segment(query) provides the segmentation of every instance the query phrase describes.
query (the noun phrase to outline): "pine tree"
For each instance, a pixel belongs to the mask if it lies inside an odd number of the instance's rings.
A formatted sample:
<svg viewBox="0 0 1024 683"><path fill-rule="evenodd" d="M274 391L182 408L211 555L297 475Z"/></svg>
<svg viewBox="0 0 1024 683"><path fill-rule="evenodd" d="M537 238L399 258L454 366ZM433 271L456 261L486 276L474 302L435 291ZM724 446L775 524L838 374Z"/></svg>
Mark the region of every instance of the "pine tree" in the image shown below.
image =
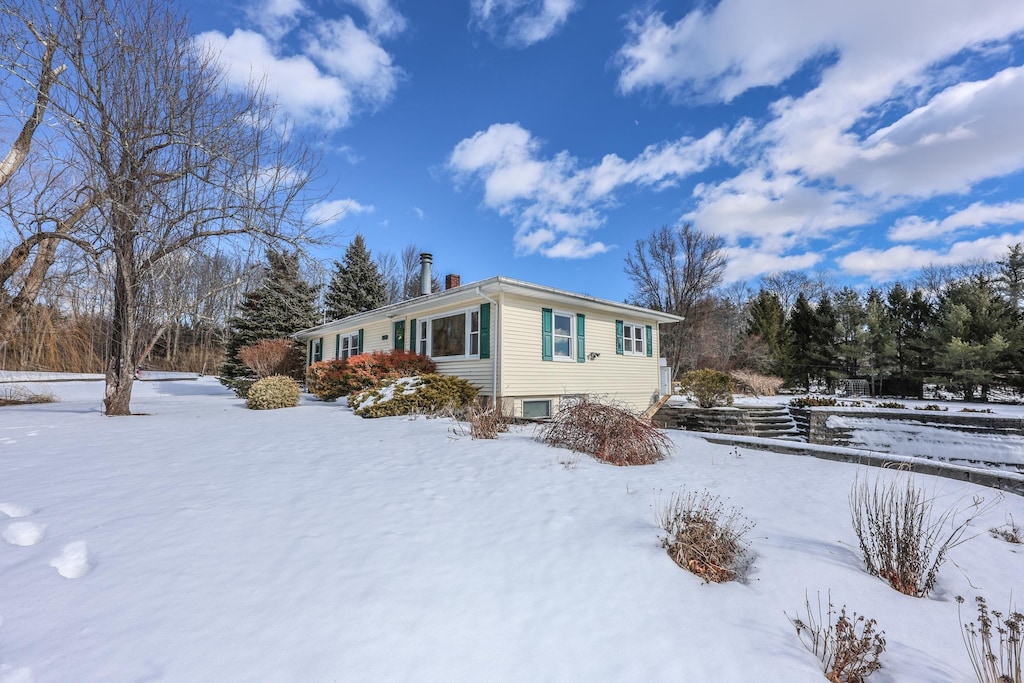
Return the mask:
<svg viewBox="0 0 1024 683"><path fill-rule="evenodd" d="M285 338L298 331L318 324L321 318L316 304L317 288L302 281L299 268L298 253L280 252L271 250L267 252L267 272L261 284L254 290L245 293L239 307L239 313L229 321L226 359L219 370L221 382L243 395L253 377L251 371L243 364L239 356L240 350L261 340Z"/></svg>
<svg viewBox="0 0 1024 683"><path fill-rule="evenodd" d="M830 296L826 290L820 297L814 312L814 324L812 335L811 359L815 369L812 374L825 381L828 390L833 390L837 373L836 369L837 363L838 317Z"/></svg>
<svg viewBox="0 0 1024 683"><path fill-rule="evenodd" d="M804 293L800 291L794 304L792 312L788 321L789 335L789 362L786 368L786 379L791 383L797 383L810 390L815 369L813 357L814 341L814 332L817 322L814 310Z"/></svg>
<svg viewBox="0 0 1024 683"><path fill-rule="evenodd" d="M865 371L862 366L868 351L867 314L859 294L850 287L845 287L836 294L835 310L837 319L838 349L837 360L847 376L856 376L861 374Z"/></svg>
<svg viewBox="0 0 1024 683"><path fill-rule="evenodd" d="M770 372L777 374L782 374L786 363L788 351L788 330L786 324L785 312L779 298L776 294L765 289L761 289L748 305L748 312L749 320L746 332L748 336L757 337L765 345L772 357Z"/></svg>
<svg viewBox="0 0 1024 683"><path fill-rule="evenodd" d="M1005 259L998 261L999 273L997 278L1001 292L1008 301L1019 321L1023 312L1022 307L1024 303L1024 245L1018 243L1009 247L1009 253Z"/></svg>
<svg viewBox="0 0 1024 683"><path fill-rule="evenodd" d="M335 269L324 300L328 319L338 319L380 307L385 304L387 293L384 279L378 266L372 259L361 233L356 235L346 250L342 263L334 261Z"/></svg>

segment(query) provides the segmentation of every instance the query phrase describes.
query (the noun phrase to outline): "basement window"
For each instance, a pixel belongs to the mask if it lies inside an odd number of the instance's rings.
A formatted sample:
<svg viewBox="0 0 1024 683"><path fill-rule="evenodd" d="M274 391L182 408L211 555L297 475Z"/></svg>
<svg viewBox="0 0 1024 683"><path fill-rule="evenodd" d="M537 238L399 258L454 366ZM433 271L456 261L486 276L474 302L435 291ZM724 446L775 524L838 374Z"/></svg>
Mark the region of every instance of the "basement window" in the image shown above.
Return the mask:
<svg viewBox="0 0 1024 683"><path fill-rule="evenodd" d="M541 419L551 417L551 400L523 400L522 405L522 417L525 419Z"/></svg>

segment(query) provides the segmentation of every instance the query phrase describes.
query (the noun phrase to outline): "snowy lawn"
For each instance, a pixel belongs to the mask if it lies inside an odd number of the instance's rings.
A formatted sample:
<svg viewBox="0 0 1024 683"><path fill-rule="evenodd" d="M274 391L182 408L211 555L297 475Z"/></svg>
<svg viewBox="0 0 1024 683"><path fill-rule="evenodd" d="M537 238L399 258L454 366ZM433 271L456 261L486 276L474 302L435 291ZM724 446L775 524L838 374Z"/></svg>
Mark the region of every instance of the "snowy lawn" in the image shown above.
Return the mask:
<svg viewBox="0 0 1024 683"><path fill-rule="evenodd" d="M877 620L888 641L882 668L869 681L973 681L958 625L956 594L967 597L966 618L978 593L996 610L1024 604L1024 548L990 536L987 530L1012 518L1024 524L1024 499L1007 493L969 531L970 540L952 551L931 599L906 598L862 570L846 502L855 477L895 477L896 472L708 444L696 434L674 431L675 454L663 464L619 469L576 456L533 442L531 428L518 429L494 441L472 441L444 419L360 419L343 406L306 400L296 409L251 412L210 377L194 382L136 383L133 408L145 416L107 419L100 414L101 382L50 384L61 403L0 408L0 682L157 681L824 681L817 659L802 647L784 613L803 613L805 596L831 591L833 602ZM680 488L721 493L758 525L751 534L753 563L745 583L707 584L676 566L661 547L651 505ZM1001 498L993 489L919 475L917 482L938 497L937 508Z"/></svg>

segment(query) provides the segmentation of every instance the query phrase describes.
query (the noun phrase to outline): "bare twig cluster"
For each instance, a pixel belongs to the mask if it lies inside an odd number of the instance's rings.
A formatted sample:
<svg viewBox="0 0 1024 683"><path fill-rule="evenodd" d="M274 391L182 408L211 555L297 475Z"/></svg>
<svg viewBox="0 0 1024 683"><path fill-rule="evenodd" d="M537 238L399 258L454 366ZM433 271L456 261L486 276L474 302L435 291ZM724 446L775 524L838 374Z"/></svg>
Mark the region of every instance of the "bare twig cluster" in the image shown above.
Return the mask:
<svg viewBox="0 0 1024 683"><path fill-rule="evenodd" d="M994 536L1002 539L1009 543L1016 544L1024 544L1024 529L1013 520L1012 516L1008 516L1007 521L1004 525L990 529L990 533Z"/></svg>
<svg viewBox="0 0 1024 683"><path fill-rule="evenodd" d="M779 389L784 385L785 381L780 377L765 375L750 370L738 369L730 372L729 374L739 389L749 392L755 397L776 395Z"/></svg>
<svg viewBox="0 0 1024 683"><path fill-rule="evenodd" d="M0 390L0 406L35 404L57 402L56 398L53 393L42 391L33 391L17 384Z"/></svg>
<svg viewBox="0 0 1024 683"><path fill-rule="evenodd" d="M845 605L837 611L829 594L827 609L823 610L819 593L816 614L808 598L805 599L806 616L787 617L796 629L797 635L806 648L821 660L826 678L834 683L860 683L881 667L880 657L886 646L884 630L876 632L877 622L854 612L848 617Z"/></svg>
<svg viewBox="0 0 1024 683"><path fill-rule="evenodd" d="M485 406L478 403L466 409L466 418L470 425L470 434L473 439L496 439L500 433L508 432L510 418L505 412L501 397Z"/></svg>
<svg viewBox="0 0 1024 683"><path fill-rule="evenodd" d="M709 582L721 583L741 578L746 562L748 542L744 536L754 525L735 508L726 508L720 497L704 492L673 493L665 505L656 504L655 510L656 522L667 534L661 541L675 563Z"/></svg>
<svg viewBox="0 0 1024 683"><path fill-rule="evenodd" d="M965 601L961 596L957 596L958 614L961 624L962 637L976 676L979 683L1024 683L1024 658L1022 658L1022 628L1024 628L1024 614L1011 610L1004 620L1003 613L988 608L985 598L981 596L976 597L978 616L977 622L964 623L960 611L960 605Z"/></svg>
<svg viewBox="0 0 1024 683"><path fill-rule="evenodd" d="M584 397L562 408L551 421L540 426L537 439L549 445L566 448L576 452L587 453L604 462L620 466L653 464L665 458L670 450L671 442L666 435L634 412L613 403L605 403Z"/></svg>
<svg viewBox="0 0 1024 683"><path fill-rule="evenodd" d="M968 516L957 522L958 508L951 507L938 514L933 513L934 499L915 487L913 479L908 477L904 485L896 478L885 484L880 478L872 485L865 481L855 481L850 494L850 506L853 525L868 572L885 580L899 592L916 597L926 597L934 587L938 571L949 550L964 542L964 534L972 517ZM973 506L977 515L982 501L976 498Z"/></svg>
<svg viewBox="0 0 1024 683"><path fill-rule="evenodd" d="M267 339L250 346L244 347L238 352L243 363L255 373L258 378L263 378L278 375L293 376L302 369L303 360L301 351L291 339Z"/></svg>

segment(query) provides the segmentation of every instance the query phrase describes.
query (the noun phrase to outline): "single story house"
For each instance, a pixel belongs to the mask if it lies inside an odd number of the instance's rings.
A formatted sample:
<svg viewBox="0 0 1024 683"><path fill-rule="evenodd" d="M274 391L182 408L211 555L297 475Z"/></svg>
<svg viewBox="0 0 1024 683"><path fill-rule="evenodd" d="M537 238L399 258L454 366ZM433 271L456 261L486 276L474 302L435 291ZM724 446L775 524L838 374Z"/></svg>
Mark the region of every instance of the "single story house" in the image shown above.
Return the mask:
<svg viewBox="0 0 1024 683"><path fill-rule="evenodd" d="M308 363L376 351L411 350L432 358L440 373L460 376L479 387L481 397L502 397L506 410L516 417L541 418L556 413L561 402L581 395L600 396L619 401L638 411L646 410L660 395L659 324L679 322L682 317L499 276L464 285L456 275L448 275L443 290L357 314L298 332L295 337L306 344ZM430 254L423 254L422 282L430 283Z"/></svg>

